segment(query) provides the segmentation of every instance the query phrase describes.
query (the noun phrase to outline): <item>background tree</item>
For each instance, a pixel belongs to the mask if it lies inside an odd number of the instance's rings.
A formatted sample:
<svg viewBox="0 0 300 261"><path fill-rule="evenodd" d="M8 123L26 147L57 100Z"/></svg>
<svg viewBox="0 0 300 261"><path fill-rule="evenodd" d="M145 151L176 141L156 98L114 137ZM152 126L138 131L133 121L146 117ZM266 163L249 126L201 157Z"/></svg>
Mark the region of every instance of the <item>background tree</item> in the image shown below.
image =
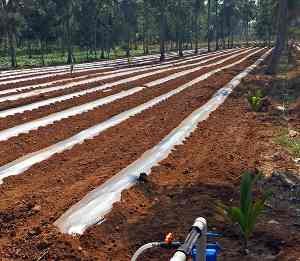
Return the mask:
<svg viewBox="0 0 300 261"><path fill-rule="evenodd" d="M17 65L16 52L16 48L17 34L23 22L23 18L20 12L19 12L23 5L23 2L22 2L18 0L1 0L0 11L0 21L2 25L2 30L7 36L8 41L9 45L9 51L11 59L11 65L14 69Z"/></svg>
<svg viewBox="0 0 300 261"><path fill-rule="evenodd" d="M278 67L280 59L281 56L286 44L288 31L288 2L285 0L279 0L278 15L277 14L278 23L277 36L275 48L272 54L272 55L269 67L267 71L269 74L273 74L277 72Z"/></svg>
<svg viewBox="0 0 300 261"><path fill-rule="evenodd" d="M193 0L192 3L192 8L193 22L193 27L192 29L194 33L195 49L195 54L197 54L199 50L199 42L201 26L201 19L200 21L201 10L203 9L204 5L204 1L202 0Z"/></svg>
<svg viewBox="0 0 300 261"><path fill-rule="evenodd" d="M10 62L13 67L17 67L17 56L20 63L26 60L30 64L40 60L41 66L54 63L71 62L76 58L79 62L110 58L112 53L116 58L124 53L129 57L133 51L136 54L147 54L159 49L160 59L164 60L166 50L177 50L179 56L183 56L185 48L193 48L196 54L200 47L208 46L208 50L214 49L214 42L217 49L222 48L233 48L235 40L240 40L246 43L251 39L257 38L263 40L271 45L276 29L275 22L279 9L279 0L64 0L0 0L0 51L2 55L0 63L9 56ZM297 14L292 6L300 3L296 0L288 0L289 10L288 21Z"/></svg>
<svg viewBox="0 0 300 261"><path fill-rule="evenodd" d="M23 34L25 34L29 37L28 41L33 40L37 40L39 41L41 57L42 65L45 65L44 55L46 46L48 41L54 40L56 36L54 28L56 27L58 22L55 18L56 10L57 8L55 2L46 0L36 0L34 1L25 1L24 9L23 14L26 21L26 25L24 31L23 29ZM30 51L31 53L31 47L29 47Z"/></svg>
<svg viewBox="0 0 300 261"><path fill-rule="evenodd" d="M273 14L274 12L274 0L259 0L256 13L255 32L257 38L262 40L270 46L271 46L271 41L273 37L274 31L274 22L275 22Z"/></svg>
<svg viewBox="0 0 300 261"><path fill-rule="evenodd" d="M158 15L157 17L159 26L159 35L160 55L160 59L161 61L165 60L165 52L166 50L165 46L167 30L167 13L169 5L169 1L171 0L150 0L152 5L153 6L155 11Z"/></svg>
<svg viewBox="0 0 300 261"><path fill-rule="evenodd" d="M208 0L207 3L207 32L208 48L208 52L212 51L211 50L211 33L212 29L211 18L211 0Z"/></svg>

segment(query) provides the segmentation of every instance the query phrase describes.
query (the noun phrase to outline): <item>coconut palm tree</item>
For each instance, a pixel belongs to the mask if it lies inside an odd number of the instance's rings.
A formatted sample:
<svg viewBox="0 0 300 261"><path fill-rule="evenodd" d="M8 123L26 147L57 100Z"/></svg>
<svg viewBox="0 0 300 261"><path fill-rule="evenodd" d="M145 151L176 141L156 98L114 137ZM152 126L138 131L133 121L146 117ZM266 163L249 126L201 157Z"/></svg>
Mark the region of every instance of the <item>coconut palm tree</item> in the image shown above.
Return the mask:
<svg viewBox="0 0 300 261"><path fill-rule="evenodd" d="M275 74L277 71L281 56L286 46L286 45L288 38L288 27L290 22L295 16L299 15L300 5L299 1L297 0L276 0L275 5L275 11L277 8L277 18L278 22L277 29L277 36L276 43L267 72L269 74Z"/></svg>
<svg viewBox="0 0 300 261"><path fill-rule="evenodd" d="M16 36L19 25L22 23L22 18L19 12L18 12L20 8L22 5L21 1L17 0L1 0L0 5L0 23L2 26L2 31L7 35L9 44L9 51L11 59L11 66L15 68L17 66L16 53Z"/></svg>

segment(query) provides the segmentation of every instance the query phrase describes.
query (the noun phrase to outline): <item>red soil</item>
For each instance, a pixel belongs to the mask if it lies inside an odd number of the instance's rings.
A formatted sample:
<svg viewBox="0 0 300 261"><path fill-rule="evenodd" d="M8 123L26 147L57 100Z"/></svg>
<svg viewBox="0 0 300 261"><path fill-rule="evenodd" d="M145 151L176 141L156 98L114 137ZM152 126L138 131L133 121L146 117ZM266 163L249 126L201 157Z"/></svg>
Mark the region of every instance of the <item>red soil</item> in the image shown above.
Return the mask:
<svg viewBox="0 0 300 261"><path fill-rule="evenodd" d="M274 151L275 146L269 139L279 130L268 122L258 124L256 116L249 110L244 98L238 91L227 100L224 105L212 114L208 120L202 123L189 139L157 167L153 171L147 182L138 184L133 188L123 193L121 202L117 203L102 225L93 227L80 237L72 237L60 234L52 224L62 213L79 200L88 192L102 183L139 157L143 152L156 144L194 110L205 103L217 89L221 87L247 66L253 63L254 57L239 65L224 71L148 110L104 132L97 137L73 148L33 167L20 176L7 178L0 188L0 256L6 260L129 260L133 253L141 244L155 240L161 240L167 232L174 231L177 238L182 239L186 234L194 218L198 216L205 216L208 220L210 228L224 233L224 237L221 241L223 248L223 260L268 260L260 258L255 259L244 256L239 252L241 248L236 236L224 222L215 215L214 206L217 199L227 203L231 200L236 201L238 197L237 185L241 173L245 170L262 167L265 163L265 155ZM1 165L24 154L38 149L70 136L83 129L174 88L203 73L202 71L180 80L173 81L158 88L149 89L141 93L82 115L71 118L0 144L1 154ZM280 253L280 260L298 260L286 258L288 249L297 257L300 240L299 233L286 222L284 215L270 211L260 222L250 246L256 254L260 251L272 255ZM276 215L280 222L279 227L275 229L267 222ZM162 255L153 255L151 260L158 260ZM287 167L291 162L283 162ZM148 256L141 260L150 260Z"/></svg>

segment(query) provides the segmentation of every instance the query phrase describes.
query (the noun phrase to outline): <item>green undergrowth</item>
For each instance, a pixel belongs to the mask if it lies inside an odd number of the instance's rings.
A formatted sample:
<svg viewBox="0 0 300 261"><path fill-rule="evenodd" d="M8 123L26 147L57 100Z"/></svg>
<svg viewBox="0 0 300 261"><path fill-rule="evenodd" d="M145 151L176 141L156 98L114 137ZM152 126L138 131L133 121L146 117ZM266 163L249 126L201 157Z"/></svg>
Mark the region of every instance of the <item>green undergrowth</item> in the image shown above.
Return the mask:
<svg viewBox="0 0 300 261"><path fill-rule="evenodd" d="M30 58L27 54L25 54L24 50L17 50L17 62L18 68L24 68L37 67L42 66L42 58L41 54L37 53L33 53ZM60 65L66 64L67 58L67 52L52 51L44 54L44 58L45 66L49 66ZM98 51L96 57L94 53L89 53L88 56L86 51L77 48L74 52L75 62L78 63L90 62L97 61L101 60L101 53L102 52ZM126 57L125 51L119 47L111 51L109 55L105 52L105 59L111 59L109 60ZM10 56L1 54L0 57L0 69L10 69ZM139 56L144 55L143 50L140 45L137 49L131 49L131 56ZM150 47L150 53L158 53L160 49L156 46Z"/></svg>
<svg viewBox="0 0 300 261"><path fill-rule="evenodd" d="M42 56L39 50L33 49L32 53L30 58L26 49L22 49L18 48L17 51L17 68L25 68L38 67L42 66ZM49 66L62 65L66 64L67 58L67 53L57 50L50 50L45 52L44 57L45 66ZM74 50L75 63L79 63L92 62L101 60L101 51L99 50L97 51L97 55L91 52L87 53L87 51L77 47ZM105 60L111 60L126 57L126 53L123 46L118 46L112 50L109 54L105 51ZM10 58L6 52L2 51L0 54L0 70L10 69ZM130 52L132 56L140 56L144 55L143 45L138 45L137 47L133 47ZM159 44L154 44L149 46L149 54L155 54L159 53ZM206 48L206 43L199 43L199 48ZM216 48L212 43L212 49ZM191 46L184 46L189 49Z"/></svg>
<svg viewBox="0 0 300 261"><path fill-rule="evenodd" d="M285 130L276 138L275 142L280 145L284 148L291 153L292 156L299 158L300 156L300 138L299 136L295 137L290 137L288 131L289 130Z"/></svg>

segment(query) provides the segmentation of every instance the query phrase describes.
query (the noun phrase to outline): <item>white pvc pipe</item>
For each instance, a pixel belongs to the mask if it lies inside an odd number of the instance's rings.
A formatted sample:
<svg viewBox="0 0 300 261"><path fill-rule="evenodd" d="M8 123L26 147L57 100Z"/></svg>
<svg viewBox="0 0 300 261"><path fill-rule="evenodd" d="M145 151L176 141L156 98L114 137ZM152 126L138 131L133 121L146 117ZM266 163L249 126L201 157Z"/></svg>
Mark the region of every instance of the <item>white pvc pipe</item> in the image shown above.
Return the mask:
<svg viewBox="0 0 300 261"><path fill-rule="evenodd" d="M87 139L93 138L101 133L105 130L112 127L117 125L126 120L160 103L177 94L199 82L204 80L216 73L240 63L252 56L261 51L262 50L258 50L248 55L239 61L232 64L221 67L203 75L169 92L153 99L145 103L131 109L123 112L103 122L89 128L67 139L61 141L55 144L43 149L26 155L1 167L0 168L0 185L3 181L3 179L9 176L18 175L22 173L35 164L43 161L49 158L53 155L70 149L74 146L83 142Z"/></svg>
<svg viewBox="0 0 300 261"><path fill-rule="evenodd" d="M176 252L173 257L172 257L170 261L186 261L187 259L186 255L182 252Z"/></svg>
<svg viewBox="0 0 300 261"><path fill-rule="evenodd" d="M176 146L182 144L191 134L197 127L199 123L207 119L211 113L217 109L227 98L233 90L241 81L245 77L269 56L271 50L269 50L258 60L244 71L235 77L225 86L218 91L207 103L196 110L189 116L175 129L158 144L151 149L145 152L139 159L134 162L100 186L89 193L81 200L68 210L54 223L62 233L75 234L81 234L89 227L104 219L105 215L110 212L113 204L121 199L121 193L135 184L141 172L150 174L152 168L157 165L169 155Z"/></svg>
<svg viewBox="0 0 300 261"><path fill-rule="evenodd" d="M201 217L200 217L196 219L193 225L193 228L197 228L198 231L201 231L201 234L197 241L197 246L196 244L197 252L197 256L195 261L206 261L206 257L207 239L207 222L205 218Z"/></svg>
<svg viewBox="0 0 300 261"><path fill-rule="evenodd" d="M190 248L190 244L198 237L197 241L195 243L194 247L196 247L197 253L196 258L195 256L195 261L205 261L206 259L207 238L207 222L205 218L201 217L200 217L195 220L191 230L192 236L190 233L186 239L185 243L189 245L188 248ZM173 256L170 261L178 261L185 260L189 257L190 257L192 253L186 253L187 250L183 248L180 249L184 251L177 250ZM196 235L194 231L198 231Z"/></svg>

